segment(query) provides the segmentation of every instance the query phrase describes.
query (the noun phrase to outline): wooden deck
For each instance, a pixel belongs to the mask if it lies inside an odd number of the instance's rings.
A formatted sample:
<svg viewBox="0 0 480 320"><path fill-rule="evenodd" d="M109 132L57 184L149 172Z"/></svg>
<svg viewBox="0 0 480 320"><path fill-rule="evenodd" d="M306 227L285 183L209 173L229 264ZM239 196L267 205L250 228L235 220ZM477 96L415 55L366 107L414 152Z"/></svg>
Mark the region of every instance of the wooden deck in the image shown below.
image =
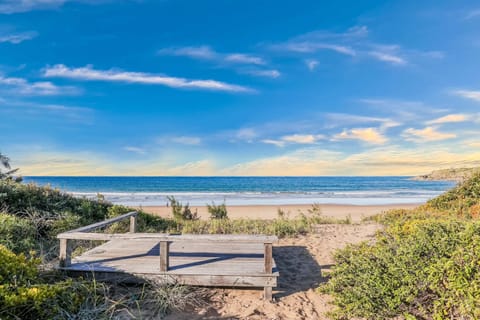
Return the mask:
<svg viewBox="0 0 480 320"><path fill-rule="evenodd" d="M134 233L120 234L89 233L83 232L91 229L85 227L58 235L62 241L78 239L101 240L109 241L88 251L70 260L67 242L62 244L64 253L60 255L65 260L61 268L71 273L97 274L103 278L122 279L147 279L157 281L161 283L175 283L198 286L239 287L255 287L264 288L265 298L271 300L272 290L277 284L278 272L272 254L272 242L276 242L276 237L268 236L233 235L177 235Z"/></svg>

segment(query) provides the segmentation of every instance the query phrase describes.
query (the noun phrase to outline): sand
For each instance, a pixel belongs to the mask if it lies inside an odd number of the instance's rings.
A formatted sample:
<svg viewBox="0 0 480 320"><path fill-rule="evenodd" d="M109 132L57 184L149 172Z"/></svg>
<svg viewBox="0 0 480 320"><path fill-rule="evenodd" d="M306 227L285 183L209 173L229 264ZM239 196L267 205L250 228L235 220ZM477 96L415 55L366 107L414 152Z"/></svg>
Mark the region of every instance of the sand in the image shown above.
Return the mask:
<svg viewBox="0 0 480 320"><path fill-rule="evenodd" d="M319 285L327 280L327 275L334 262L333 253L336 249L345 247L348 243L356 243L366 240L372 240L375 234L381 227L374 223L353 225L322 225L317 234L312 234L295 238L281 239L275 247L273 252L280 275L278 282L278 287L274 289L274 302L262 301L263 290L220 289L210 289L209 293L210 297L204 305L185 312L175 312L167 317L166 320L235 319L258 320L268 319L283 320L315 320L328 319L326 314L334 308L330 303L332 299L329 295L321 294L316 291Z"/></svg>
<svg viewBox="0 0 480 320"><path fill-rule="evenodd" d="M273 253L280 276L278 280L278 285L273 292L275 300L271 302L262 300L263 290L229 289L206 289L208 298L203 305L191 308L187 311L171 313L166 320L234 319L259 320L269 319L276 320L316 320L329 319L327 313L333 310L332 297L317 291L318 286L328 280L327 275L334 263L333 255L336 250L344 247L348 244L364 241L373 241L376 232L383 227L373 222L360 222L362 218L395 208L413 208L418 204L400 205L363 206L347 205L321 205L322 215L341 219L350 215L354 224L347 225L338 224L320 225L316 233L292 238L281 239L274 247ZM299 212L306 212L312 205L296 206L234 206L228 207L229 218L261 218L270 219L276 217L278 208L288 212L290 217L295 217ZM145 211L164 216L170 216L170 208L162 207L143 207ZM206 207L197 207L198 211L202 218L208 218Z"/></svg>
<svg viewBox="0 0 480 320"><path fill-rule="evenodd" d="M294 218L301 212L307 214L312 205L248 205L243 206L227 206L229 219L247 218L256 219L273 219L277 217L279 209L283 210L289 218ZM322 215L326 217L343 218L350 216L353 222L359 222L365 217L381 213L391 209L397 208L412 209L420 204L402 204L380 205L348 205L324 204L320 206ZM141 208L146 212L165 217L172 217L171 208L164 206L146 206ZM205 206L191 207L193 213L196 209L201 219L208 219L209 215Z"/></svg>

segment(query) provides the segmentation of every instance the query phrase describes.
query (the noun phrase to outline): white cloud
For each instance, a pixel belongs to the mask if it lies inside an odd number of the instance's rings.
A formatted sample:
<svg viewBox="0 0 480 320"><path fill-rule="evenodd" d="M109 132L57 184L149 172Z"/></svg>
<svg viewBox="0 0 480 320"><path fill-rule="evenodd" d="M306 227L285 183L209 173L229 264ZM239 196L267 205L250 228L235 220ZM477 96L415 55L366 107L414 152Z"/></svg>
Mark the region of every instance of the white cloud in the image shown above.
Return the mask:
<svg viewBox="0 0 480 320"><path fill-rule="evenodd" d="M468 90L457 90L453 92L454 94L463 98L469 99L477 101L480 101L480 91Z"/></svg>
<svg viewBox="0 0 480 320"><path fill-rule="evenodd" d="M30 40L34 38L38 35L38 33L33 31L29 31L29 32L16 33L6 34L0 34L0 43L7 42L13 44L18 44L25 41Z"/></svg>
<svg viewBox="0 0 480 320"><path fill-rule="evenodd" d="M62 124L67 121L89 125L93 123L94 110L89 108L56 104L45 104L22 101L0 99L0 112L7 113L11 116L20 117L35 117L36 120L43 118L50 120L58 118L62 120Z"/></svg>
<svg viewBox="0 0 480 320"><path fill-rule="evenodd" d="M243 73L246 73L254 76L271 78L275 79L281 76L281 73L277 70L274 69L270 70L261 70L255 69L257 70L247 70Z"/></svg>
<svg viewBox="0 0 480 320"><path fill-rule="evenodd" d="M36 10L46 10L57 9L61 7L68 2L73 2L90 4L94 5L109 2L112 0L0 0L0 14L9 14L26 12Z"/></svg>
<svg viewBox="0 0 480 320"><path fill-rule="evenodd" d="M218 53L213 50L208 46L199 46L197 47L190 47L168 48L162 49L158 51L159 54L164 55L183 56L198 59L210 60L218 58Z"/></svg>
<svg viewBox="0 0 480 320"><path fill-rule="evenodd" d="M180 136L178 137L172 137L170 140L175 143L179 144L188 145L197 145L201 144L202 141L201 138L192 136Z"/></svg>
<svg viewBox="0 0 480 320"><path fill-rule="evenodd" d="M234 134L235 138L235 139L240 140L246 141L250 143L253 142L253 138L254 140L257 136L258 135L255 129L251 128L243 128L239 130Z"/></svg>
<svg viewBox="0 0 480 320"><path fill-rule="evenodd" d="M327 113L326 117L329 121L329 125L326 127L332 128L336 127L340 127L363 124L369 125L369 124L377 126L379 125L381 131L385 130L389 128L396 127L401 125L401 123L392 120L388 118L381 118L366 116L356 115L352 114L336 113Z"/></svg>
<svg viewBox="0 0 480 320"><path fill-rule="evenodd" d="M227 54L225 57L225 61L236 63L247 64L264 65L266 64L265 60L260 57L245 54L241 54L237 53L238 54Z"/></svg>
<svg viewBox="0 0 480 320"><path fill-rule="evenodd" d="M247 87L223 82L215 80L203 80L189 79L139 72L130 72L113 69L107 70L97 70L90 66L75 68L70 68L62 64L51 67L44 68L44 77L57 77L90 81L103 81L160 85L175 88L197 89L217 91L236 92L250 92L254 90Z"/></svg>
<svg viewBox="0 0 480 320"><path fill-rule="evenodd" d="M455 123L469 121L470 117L466 115L462 114L450 114L445 116L429 121L425 122L430 125L438 124L451 123Z"/></svg>
<svg viewBox="0 0 480 320"><path fill-rule="evenodd" d="M39 96L62 95L69 95L81 93L79 89L71 86L58 86L49 81L31 82L27 81L26 79L13 77L5 77L0 74L0 90L7 88L8 93L16 96L20 95L25 96Z"/></svg>
<svg viewBox="0 0 480 320"><path fill-rule="evenodd" d="M136 153L142 155L146 154L146 153L145 149L137 147L131 146L126 146L122 149L129 152Z"/></svg>
<svg viewBox="0 0 480 320"><path fill-rule="evenodd" d="M314 71L317 67L319 63L317 60L313 59L309 59L305 60L305 63L307 67L310 71Z"/></svg>
<svg viewBox="0 0 480 320"><path fill-rule="evenodd" d="M321 140L325 139L324 135L302 134L294 134L290 135L287 135L283 136L278 139L265 139L260 142L267 144L272 144L279 147L283 147L287 144L314 144Z"/></svg>
<svg viewBox="0 0 480 320"><path fill-rule="evenodd" d="M205 45L204 46L190 47L177 47L165 48L158 51L158 54L162 55L166 55L181 56L188 57L194 59L209 60L213 60L219 62L237 64L242 64L265 65L266 61L260 57L248 54L240 53L221 53L214 50L210 47Z"/></svg>
<svg viewBox="0 0 480 320"><path fill-rule="evenodd" d="M446 133L438 131L436 127L427 127L423 129L419 129L409 128L403 131L403 136L407 141L421 142L426 142L437 141L455 138L457 136L452 133Z"/></svg>
<svg viewBox="0 0 480 320"><path fill-rule="evenodd" d="M333 138L335 140L359 140L367 143L374 144L385 144L388 140L378 129L374 128L355 128L348 130L344 130L340 133L335 135Z"/></svg>
<svg viewBox="0 0 480 320"><path fill-rule="evenodd" d="M403 58L399 56L392 53L383 52L379 51L371 51L370 50L369 55L381 61L387 62L396 65L406 65L407 61Z"/></svg>

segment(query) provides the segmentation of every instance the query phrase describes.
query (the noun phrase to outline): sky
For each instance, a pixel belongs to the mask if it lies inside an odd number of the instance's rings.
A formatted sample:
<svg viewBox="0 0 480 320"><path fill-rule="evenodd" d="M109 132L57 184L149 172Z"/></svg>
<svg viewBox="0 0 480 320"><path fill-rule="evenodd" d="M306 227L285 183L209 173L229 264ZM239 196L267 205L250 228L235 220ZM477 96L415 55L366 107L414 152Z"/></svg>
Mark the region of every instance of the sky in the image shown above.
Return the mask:
<svg viewBox="0 0 480 320"><path fill-rule="evenodd" d="M0 152L10 157L12 166L19 167L22 175L206 176L415 175L442 168L479 166L480 160L480 3L476 1L406 0L391 1L173 0L0 0Z"/></svg>

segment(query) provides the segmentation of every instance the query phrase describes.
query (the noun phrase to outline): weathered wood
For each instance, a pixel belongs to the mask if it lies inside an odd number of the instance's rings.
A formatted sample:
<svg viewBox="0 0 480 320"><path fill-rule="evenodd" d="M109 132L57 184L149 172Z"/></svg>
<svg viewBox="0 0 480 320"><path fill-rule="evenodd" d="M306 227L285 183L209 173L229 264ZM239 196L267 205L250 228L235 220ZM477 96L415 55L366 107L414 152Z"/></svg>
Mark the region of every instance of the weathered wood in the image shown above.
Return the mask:
<svg viewBox="0 0 480 320"><path fill-rule="evenodd" d="M130 212L125 214L112 218L96 223L86 226L82 227L69 231L70 232L85 232L97 229L109 225L127 218L133 216L135 216L139 213L135 212Z"/></svg>
<svg viewBox="0 0 480 320"><path fill-rule="evenodd" d="M273 298L272 292L272 288L271 286L267 286L265 287L264 288L264 299L267 301L271 301Z"/></svg>
<svg viewBox="0 0 480 320"><path fill-rule="evenodd" d="M134 215L130 216L130 230L129 228L130 233L136 233L137 227L137 215Z"/></svg>
<svg viewBox="0 0 480 320"><path fill-rule="evenodd" d="M272 252L272 244L270 243L265 243L264 246L264 272L267 274L271 274L272 272L273 263Z"/></svg>
<svg viewBox="0 0 480 320"><path fill-rule="evenodd" d="M161 272L165 272L169 270L169 242L167 241L160 241L160 270Z"/></svg>
<svg viewBox="0 0 480 320"><path fill-rule="evenodd" d="M60 254L59 252L60 266L63 267L69 267L71 264L71 247L70 247L68 239L60 239Z"/></svg>
<svg viewBox="0 0 480 320"><path fill-rule="evenodd" d="M115 233L111 234L79 232L74 230L57 235L57 238L62 239L87 240L102 240L125 239L156 239L160 241L189 242L226 242L249 243L274 243L278 241L278 237L274 236L248 235L194 235L188 234L176 235L172 235L157 233L129 233L125 234Z"/></svg>

